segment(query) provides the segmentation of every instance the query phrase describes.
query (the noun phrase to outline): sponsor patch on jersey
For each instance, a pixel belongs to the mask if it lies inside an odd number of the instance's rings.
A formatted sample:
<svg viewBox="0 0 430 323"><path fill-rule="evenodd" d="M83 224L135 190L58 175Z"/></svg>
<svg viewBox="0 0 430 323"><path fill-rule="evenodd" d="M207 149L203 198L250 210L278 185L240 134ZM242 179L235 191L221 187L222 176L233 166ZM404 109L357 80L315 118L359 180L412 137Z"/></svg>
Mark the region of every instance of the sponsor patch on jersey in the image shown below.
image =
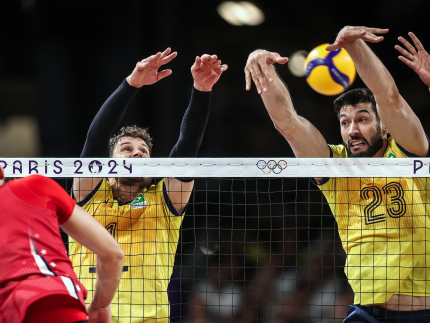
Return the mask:
<svg viewBox="0 0 430 323"><path fill-rule="evenodd" d="M388 156L388 158L396 158L395 154L392 152L390 152Z"/></svg>
<svg viewBox="0 0 430 323"><path fill-rule="evenodd" d="M131 204L132 209L137 209L142 208L148 205L142 193L137 196L136 196Z"/></svg>

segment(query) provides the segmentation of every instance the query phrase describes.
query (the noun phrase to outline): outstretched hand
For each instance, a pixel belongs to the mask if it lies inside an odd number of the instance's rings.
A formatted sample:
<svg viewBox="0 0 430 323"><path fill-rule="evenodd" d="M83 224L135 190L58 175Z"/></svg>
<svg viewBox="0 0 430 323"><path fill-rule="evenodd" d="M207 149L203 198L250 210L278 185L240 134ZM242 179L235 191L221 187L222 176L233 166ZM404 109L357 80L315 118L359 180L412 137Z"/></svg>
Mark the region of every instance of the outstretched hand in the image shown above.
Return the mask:
<svg viewBox="0 0 430 323"><path fill-rule="evenodd" d="M269 52L265 50L256 50L249 55L247 63L244 70L245 72L246 88L247 92L251 87L251 79L253 80L259 94L267 91L267 80L272 83L273 77L274 70L269 69L269 66L276 63L283 64L287 63L289 59L281 56L277 53L273 52Z"/></svg>
<svg viewBox="0 0 430 323"><path fill-rule="evenodd" d="M130 85L134 87L139 88L145 85L150 85L155 83L163 78L168 76L173 72L169 69L158 72L159 67L168 63L177 56L177 51L169 55L172 49L167 48L163 53L159 52L137 63L135 68L131 74L126 80Z"/></svg>
<svg viewBox="0 0 430 323"><path fill-rule="evenodd" d="M354 42L359 39L361 39L368 42L377 43L383 40L385 38L382 36L377 36L377 34L384 34L388 32L388 29L372 28L366 27L362 27L346 26L339 32L336 39L334 43L326 47L326 51L332 51L343 48Z"/></svg>
<svg viewBox="0 0 430 323"><path fill-rule="evenodd" d="M228 67L227 65L221 65L221 61L218 59L217 55L211 55L205 54L200 57L197 56L195 62L191 68L191 72L194 80L194 86L197 90L206 92L211 91L213 86L219 79L221 75Z"/></svg>
<svg viewBox="0 0 430 323"><path fill-rule="evenodd" d="M404 56L399 56L399 59L412 69L429 88L430 92L430 56L425 50L423 46L417 37L410 31L408 34L414 43L415 47L411 44L403 37L399 37L398 40L405 46L407 50L398 45L395 46L395 49L400 52Z"/></svg>

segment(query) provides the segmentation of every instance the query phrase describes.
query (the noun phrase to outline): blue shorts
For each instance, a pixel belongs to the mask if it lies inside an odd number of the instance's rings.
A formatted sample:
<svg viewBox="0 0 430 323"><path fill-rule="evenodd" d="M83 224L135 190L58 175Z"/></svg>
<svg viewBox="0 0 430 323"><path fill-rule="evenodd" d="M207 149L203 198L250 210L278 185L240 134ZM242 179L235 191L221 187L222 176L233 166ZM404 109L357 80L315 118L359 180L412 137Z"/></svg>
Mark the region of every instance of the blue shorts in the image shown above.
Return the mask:
<svg viewBox="0 0 430 323"><path fill-rule="evenodd" d="M342 323L401 323L430 322L430 310L404 311L395 311L387 310L382 308L371 306L353 305L348 307L348 314Z"/></svg>

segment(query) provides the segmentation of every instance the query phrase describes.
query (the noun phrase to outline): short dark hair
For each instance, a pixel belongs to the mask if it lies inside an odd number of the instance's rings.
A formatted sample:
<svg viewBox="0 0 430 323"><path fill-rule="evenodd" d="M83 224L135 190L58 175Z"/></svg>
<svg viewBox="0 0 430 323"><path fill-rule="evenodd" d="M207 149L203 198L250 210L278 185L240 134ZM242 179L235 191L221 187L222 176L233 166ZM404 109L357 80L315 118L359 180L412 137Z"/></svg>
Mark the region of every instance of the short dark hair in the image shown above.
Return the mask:
<svg viewBox="0 0 430 323"><path fill-rule="evenodd" d="M373 93L369 89L365 88L360 88L358 89L354 89L347 92L341 95L335 99L334 104L334 110L338 118L339 118L341 108L349 105L354 106L360 103L372 103L372 108L375 114L378 121L379 121L379 117L376 106L376 102Z"/></svg>
<svg viewBox="0 0 430 323"><path fill-rule="evenodd" d="M149 134L147 129L142 128L135 125L131 126L122 127L119 132L110 139L109 144L109 154L111 158L113 154L113 152L117 144L122 138L126 137L139 138L145 141L149 149L149 152L151 152L153 144L152 142L152 138Z"/></svg>

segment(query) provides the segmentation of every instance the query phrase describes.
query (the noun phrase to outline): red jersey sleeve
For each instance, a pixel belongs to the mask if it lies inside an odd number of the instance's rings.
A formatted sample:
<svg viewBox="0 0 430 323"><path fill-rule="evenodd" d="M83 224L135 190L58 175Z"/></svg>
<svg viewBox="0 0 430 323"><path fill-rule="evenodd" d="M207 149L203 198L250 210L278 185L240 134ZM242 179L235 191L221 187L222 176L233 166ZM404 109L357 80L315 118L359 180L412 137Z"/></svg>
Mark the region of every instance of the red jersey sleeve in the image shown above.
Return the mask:
<svg viewBox="0 0 430 323"><path fill-rule="evenodd" d="M76 203L59 184L50 178L39 175L33 175L23 178L11 181L8 183L13 193L20 199L26 203L37 207L44 208L54 211L58 217L58 221L60 225L67 221L72 214Z"/></svg>

